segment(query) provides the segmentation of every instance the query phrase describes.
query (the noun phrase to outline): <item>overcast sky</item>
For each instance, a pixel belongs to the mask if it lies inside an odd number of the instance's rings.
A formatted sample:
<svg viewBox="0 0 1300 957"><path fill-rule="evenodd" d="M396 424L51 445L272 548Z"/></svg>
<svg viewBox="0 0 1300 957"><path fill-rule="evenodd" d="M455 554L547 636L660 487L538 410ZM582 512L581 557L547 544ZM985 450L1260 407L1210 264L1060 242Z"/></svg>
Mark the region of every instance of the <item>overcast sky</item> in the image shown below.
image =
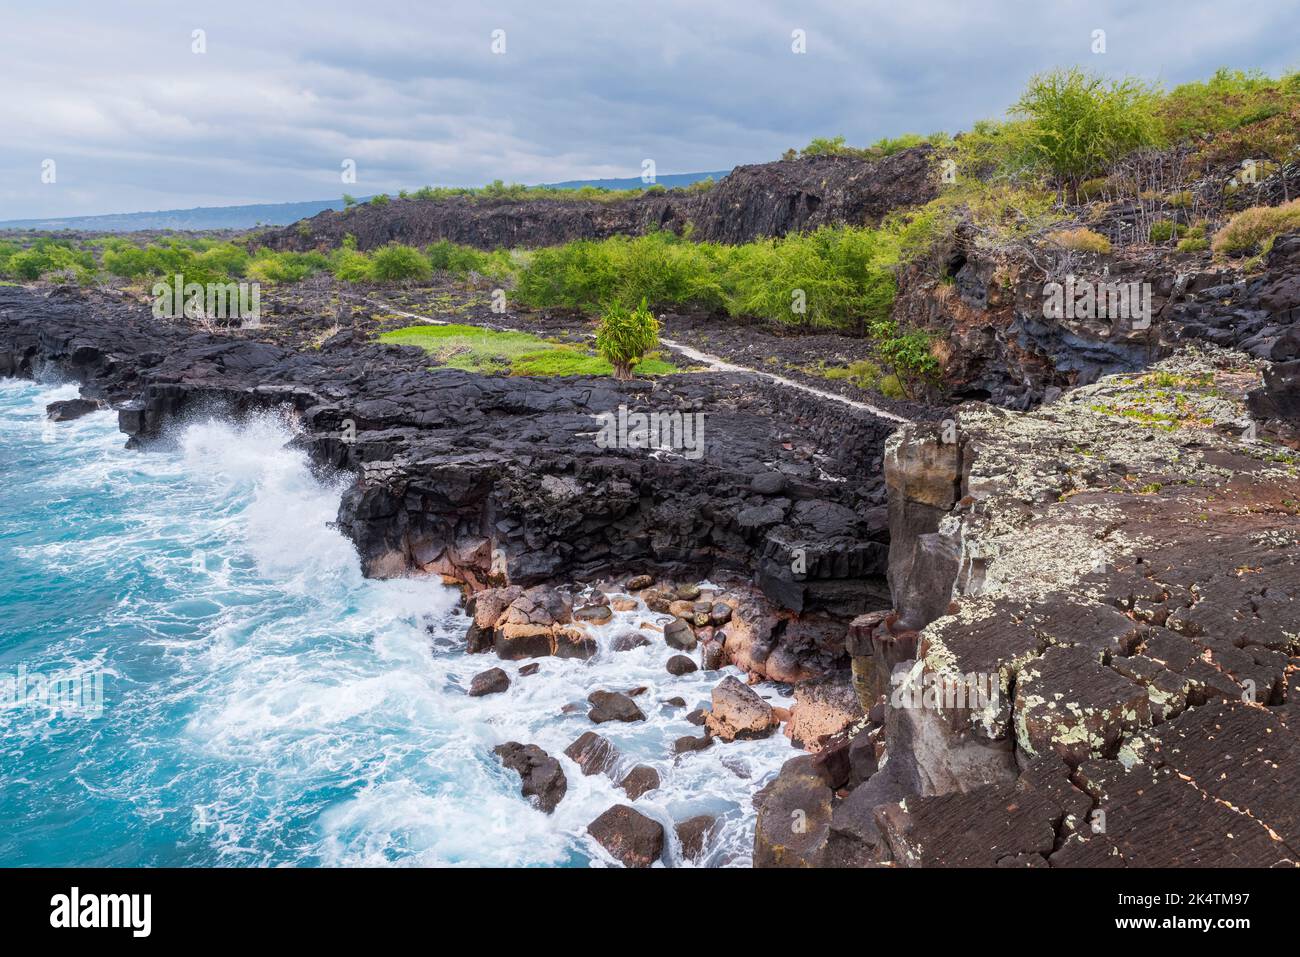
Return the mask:
<svg viewBox="0 0 1300 957"><path fill-rule="evenodd" d="M338 197L433 185L478 185L496 178L527 183L640 175L643 159L654 159L659 173L722 169L772 159L815 136L843 135L855 145L906 132L955 131L982 117L1001 115L1033 72L1073 63L1111 75L1132 73L1170 85L1207 76L1220 64L1277 73L1300 65L1296 37L1300 0L1141 2L1130 0L833 0L799 3L756 0L525 0L521 2L399 2L395 0L225 0L218 2L5 1L0 23L0 220ZM356 185L340 179L344 159L357 163ZM1105 30L1106 53L1093 54L1093 30ZM791 51L795 29L806 34L806 54ZM54 159L54 183L42 183L42 163ZM204 30L206 53L193 52L195 30ZM505 53L492 52L495 30L504 31Z"/></svg>

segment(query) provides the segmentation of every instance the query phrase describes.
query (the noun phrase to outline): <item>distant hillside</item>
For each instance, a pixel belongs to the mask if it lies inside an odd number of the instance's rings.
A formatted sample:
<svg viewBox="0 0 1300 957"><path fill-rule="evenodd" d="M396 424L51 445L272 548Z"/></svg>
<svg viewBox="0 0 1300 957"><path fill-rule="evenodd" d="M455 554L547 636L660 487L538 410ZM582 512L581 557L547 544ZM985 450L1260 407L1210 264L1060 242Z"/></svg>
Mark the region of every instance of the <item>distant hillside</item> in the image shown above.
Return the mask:
<svg viewBox="0 0 1300 957"><path fill-rule="evenodd" d="M51 231L70 230L105 232L172 229L177 230L247 229L260 225L286 225L329 209L340 209L344 205L341 199L331 200L184 209L60 218L0 221L0 229L47 230Z"/></svg>
<svg viewBox="0 0 1300 957"><path fill-rule="evenodd" d="M69 230L99 232L153 231L170 229L183 231L237 229L249 229L261 225L284 226L315 215L327 209L343 209L343 203L340 199L221 207L199 207L187 209L42 219L0 220L0 229L55 231ZM542 185L554 188L576 188L591 186L609 189L639 189L645 185L637 178L577 180ZM706 178L721 179L728 171L660 175L655 179L658 184L669 188L685 186Z"/></svg>

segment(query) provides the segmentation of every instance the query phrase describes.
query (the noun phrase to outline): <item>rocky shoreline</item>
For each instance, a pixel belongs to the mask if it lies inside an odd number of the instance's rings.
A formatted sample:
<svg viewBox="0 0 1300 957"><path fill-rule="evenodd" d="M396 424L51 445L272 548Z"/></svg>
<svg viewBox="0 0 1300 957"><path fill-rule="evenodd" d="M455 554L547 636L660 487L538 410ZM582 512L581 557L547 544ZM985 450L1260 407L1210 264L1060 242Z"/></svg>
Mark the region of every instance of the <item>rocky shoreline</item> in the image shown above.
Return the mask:
<svg viewBox="0 0 1300 957"><path fill-rule="evenodd" d="M252 335L157 321L128 296L63 289L0 288L0 375L36 376L50 369L81 382L83 398L49 410L55 421L111 404L132 446L149 447L190 415L288 409L315 464L354 476L337 516L370 577L435 574L464 588L471 620L466 650L510 660L590 656L596 634L616 612L638 615L638 630L613 642L664 641L669 674L727 666L791 689L793 707L774 707L734 677L718 682L710 709L690 716L702 733L675 742L678 755L783 728L801 754L758 795L756 866L919 865L1085 866L1295 863L1300 836L1288 794L1299 756L1293 711L1300 639L1297 458L1283 447L1255 442L1249 412L1286 431L1292 312L1274 308L1288 288L1294 239L1276 246L1265 278L1234 286L1227 309L1271 302L1271 324L1225 326L1261 360L1210 348L1071 388L1031 413L971 402L954 411L899 404L906 426L745 373L696 372L650 380L500 378L429 367L421 351L374 342L382 310L340 310L332 318L272 299L267 326ZM595 417L619 409L705 414L704 455L599 446ZM619 768L627 799L590 824L589 832L617 861L643 866L664 857L664 827L635 810L654 769ZM565 781L555 757L528 742L506 742L497 754L540 808L562 801ZM1225 307L1212 288L1195 292L1156 325L1162 354L1191 319L1216 329L1209 309ZM588 700L593 724L637 719L636 689L607 689ZM588 774L614 768L606 741L594 730L564 752ZM702 847L711 823L691 818L671 837L675 847ZM499 694L508 675L487 667L468 693ZM1026 311L991 306L980 321L1019 323Z"/></svg>

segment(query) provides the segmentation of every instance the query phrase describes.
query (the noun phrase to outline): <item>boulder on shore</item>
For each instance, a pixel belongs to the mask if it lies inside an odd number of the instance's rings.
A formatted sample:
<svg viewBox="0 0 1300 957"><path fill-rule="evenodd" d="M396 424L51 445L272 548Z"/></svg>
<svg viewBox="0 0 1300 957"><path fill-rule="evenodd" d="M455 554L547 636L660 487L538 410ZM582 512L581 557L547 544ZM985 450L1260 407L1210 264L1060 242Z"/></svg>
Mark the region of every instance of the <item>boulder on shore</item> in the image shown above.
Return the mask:
<svg viewBox="0 0 1300 957"><path fill-rule="evenodd" d="M522 780L522 792L524 796L536 798L537 806L546 813L552 813L567 791L567 780L558 762L539 747L531 744L527 745L511 741L498 746L493 749L500 758L503 765L519 774Z"/></svg>
<svg viewBox="0 0 1300 957"><path fill-rule="evenodd" d="M592 731L586 731L563 751L570 758L578 764L585 776L609 771L620 755L614 745L602 736Z"/></svg>
<svg viewBox="0 0 1300 957"><path fill-rule="evenodd" d="M620 804L611 807L588 825L588 831L593 838L612 855L627 867L647 868L662 856L665 838L663 825L627 805Z"/></svg>
<svg viewBox="0 0 1300 957"><path fill-rule="evenodd" d="M510 680L505 671L500 668L492 668L473 676L468 692L468 696L475 697L504 692L510 687Z"/></svg>
<svg viewBox="0 0 1300 957"><path fill-rule="evenodd" d="M712 691L712 709L706 716L706 726L712 735L728 742L740 739L752 739L768 736L777 726L778 722L771 706L749 687L732 676L728 676Z"/></svg>
<svg viewBox="0 0 1300 957"><path fill-rule="evenodd" d="M603 723L609 721L631 722L645 720L645 715L629 696L620 692L597 691L590 694L587 700L592 706L587 716L595 723Z"/></svg>

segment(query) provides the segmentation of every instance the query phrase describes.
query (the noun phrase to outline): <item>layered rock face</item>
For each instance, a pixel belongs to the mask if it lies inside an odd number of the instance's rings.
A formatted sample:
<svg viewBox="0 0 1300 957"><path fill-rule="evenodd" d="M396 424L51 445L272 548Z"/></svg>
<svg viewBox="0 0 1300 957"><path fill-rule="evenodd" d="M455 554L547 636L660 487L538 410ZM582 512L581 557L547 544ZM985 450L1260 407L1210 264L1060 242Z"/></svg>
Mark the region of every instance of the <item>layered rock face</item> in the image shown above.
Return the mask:
<svg viewBox="0 0 1300 957"><path fill-rule="evenodd" d="M1026 409L1057 397L1063 389L1093 382L1103 374L1139 371L1186 343L1203 342L1240 351L1276 364L1251 404L1256 416L1300 421L1300 402L1296 386L1300 365L1300 233L1277 239L1260 273L1250 277L1212 264L1207 254L1186 255L1156 248L1126 249L1108 257L1065 252L1043 245L1032 250L994 251L979 246L970 227L962 227L936 260L903 275L896 314L905 324L930 329L943 341L945 390L956 399L987 400L1006 407ZM1118 314L1045 316L1050 283L1064 284L1072 278L1080 284L1136 284L1150 290L1149 315ZM937 265L949 281L937 284L932 274Z"/></svg>
<svg viewBox="0 0 1300 957"><path fill-rule="evenodd" d="M680 190L614 201L548 200L515 201L460 198L444 200L394 200L379 208L363 204L343 212L327 211L293 226L265 232L260 240L270 248L304 250L321 246L336 247L347 233L356 237L359 249L369 249L395 241L419 246L443 239L484 249L549 246L580 239L602 239L617 235L635 235L658 229L680 232L692 223L695 238L735 244L832 224L873 224L894 209L922 204L937 196L938 178L931 168L933 150L919 146L877 161L841 156L825 156L739 167L704 193Z"/></svg>
<svg viewBox="0 0 1300 957"><path fill-rule="evenodd" d="M1250 440L1243 399L1259 375L1239 354L1177 355L1142 376L1107 377L1029 415L969 403L946 425L904 427L891 441L885 458L894 520L890 554L894 609L861 617L849 632L858 689L871 714L844 735L848 759L842 767L791 766L779 790L816 809L817 838L785 833L789 821L773 813L760 818L755 858L784 866L831 864L1086 866L1274 865L1300 863L1300 810L1293 798L1300 772L1300 460L1286 449Z"/></svg>
<svg viewBox="0 0 1300 957"><path fill-rule="evenodd" d="M754 612L752 640L736 639L756 671L782 644L808 649L796 656L818 672L829 664L807 633L826 631L817 621L843 621L883 600L888 533L879 457L893 423L858 410L779 387L757 376L715 373L621 383L601 378L534 379L490 377L451 370L428 370L423 351L369 342L363 317L314 349L204 333L155 320L138 307L69 291L50 294L0 288L0 375L30 375L48 363L83 382L86 396L114 403L133 445L161 440L168 426L196 413L244 414L268 408L289 409L300 431L297 440L322 467L352 472L357 478L343 496L338 524L357 545L366 573L386 577L414 571L438 573L477 592L485 587L583 581L641 572L684 581L710 577L757 583L757 597L785 614L775 619ZM599 416L620 410L668 415L703 414L701 455L688 457L682 448L601 447ZM525 655L529 641L550 641L555 609L515 607L512 635ZM549 620L529 631L534 613ZM581 643L560 650L581 655Z"/></svg>

